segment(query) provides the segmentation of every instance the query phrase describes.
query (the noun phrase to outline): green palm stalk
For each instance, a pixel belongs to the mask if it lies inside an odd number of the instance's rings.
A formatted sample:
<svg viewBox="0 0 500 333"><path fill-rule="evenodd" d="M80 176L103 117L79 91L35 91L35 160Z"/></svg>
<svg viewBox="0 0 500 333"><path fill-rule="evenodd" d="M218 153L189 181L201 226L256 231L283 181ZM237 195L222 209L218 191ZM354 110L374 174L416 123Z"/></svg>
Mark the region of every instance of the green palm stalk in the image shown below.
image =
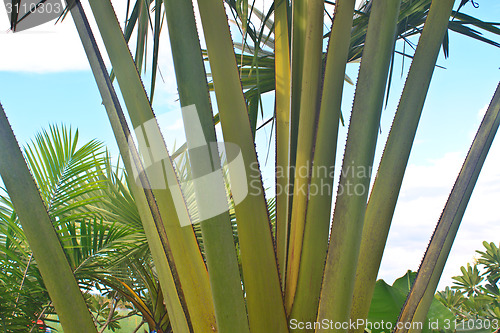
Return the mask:
<svg viewBox="0 0 500 333"><path fill-rule="evenodd" d="M394 45L397 19L400 5L400 1L374 1L368 27L367 37L360 69L344 157L340 182L335 208L318 314L319 319L327 318L336 322L348 322L351 307L357 261L359 254L364 215L377 137L390 60Z"/></svg>
<svg viewBox="0 0 500 333"><path fill-rule="evenodd" d="M426 95L451 12L454 0L446 1L433 1L410 69L404 89L381 161L367 207L363 231L362 244L360 251L353 302L352 319L365 318L368 314L374 287L396 203L418 124Z"/></svg>

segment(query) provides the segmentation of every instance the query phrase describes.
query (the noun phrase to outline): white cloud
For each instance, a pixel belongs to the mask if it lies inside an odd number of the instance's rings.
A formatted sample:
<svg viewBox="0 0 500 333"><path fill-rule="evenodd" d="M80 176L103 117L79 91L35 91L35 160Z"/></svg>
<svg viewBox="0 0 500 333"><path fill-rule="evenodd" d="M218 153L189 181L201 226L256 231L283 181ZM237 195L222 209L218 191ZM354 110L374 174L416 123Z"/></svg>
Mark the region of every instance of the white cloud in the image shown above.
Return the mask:
<svg viewBox="0 0 500 333"><path fill-rule="evenodd" d="M3 4L0 8L0 44L2 48L0 55L0 71L16 71L41 73L70 71L75 70L91 70L73 21L69 15L61 22L55 23L55 20L22 32L13 33L9 31L10 22ZM97 27L93 18L89 5L85 2L83 6L102 52L104 48L97 32ZM113 4L119 20L124 17L126 2L114 0Z"/></svg>
<svg viewBox="0 0 500 333"><path fill-rule="evenodd" d="M181 108L180 108L162 114L157 117L158 124L163 134L168 148L170 152L173 152L181 146L186 140L181 112Z"/></svg>
<svg viewBox="0 0 500 333"><path fill-rule="evenodd" d="M167 125L166 128L168 130L176 130L183 129L183 120L180 118L179 118L171 125Z"/></svg>
<svg viewBox="0 0 500 333"><path fill-rule="evenodd" d="M367 1L363 0L356 0L355 4L355 8L359 8Z"/></svg>
<svg viewBox="0 0 500 333"><path fill-rule="evenodd" d="M407 189L415 190L415 189L450 188L454 181L462 163L463 163L465 156L465 152L451 152L446 154L442 157L435 160L429 160L429 163L425 165L409 165L406 172L403 185L402 196L406 195Z"/></svg>
<svg viewBox="0 0 500 333"><path fill-rule="evenodd" d="M447 153L441 158L424 165L409 165L402 187L380 272L378 277L391 281L404 274L407 269L417 270L424 253L465 157L466 152ZM474 260L476 250L481 250L483 241L498 243L500 232L500 217L495 209L500 201L500 170L498 166L500 162L500 138L497 138L493 143L469 203L443 273L438 289L442 289L446 286L452 284L451 276L460 275L460 267Z"/></svg>
<svg viewBox="0 0 500 333"><path fill-rule="evenodd" d="M482 120L488 108L489 104L486 104L485 106L478 111L477 116L477 120L480 121Z"/></svg>
<svg viewBox="0 0 500 333"><path fill-rule="evenodd" d="M4 7L0 5L0 44L2 48L0 55L0 71L10 71L42 73L90 70L89 64L73 21L69 14L64 21L55 24L55 20L22 32L14 33L9 31L9 21ZM174 69L167 29L165 24L160 43L160 56L158 61L159 71L157 78L155 104L160 114L164 112L163 108L170 109L178 105L177 85L175 78ZM111 66L91 10L88 3L84 1L83 6L108 69L110 70ZM123 25L126 9L126 2L113 0L115 12L121 25ZM150 85L150 68L144 77L146 90L149 91ZM135 37L132 36L130 46L131 50L135 50ZM152 53L152 44L151 41L148 45L148 54ZM153 39L150 31L149 40ZM150 66L150 60L148 61L146 66Z"/></svg>
<svg viewBox="0 0 500 333"><path fill-rule="evenodd" d="M489 106L489 104L485 104L477 113L477 118L476 116L475 124L476 124L473 129L469 131L467 136L471 142L475 137L477 130L477 129L481 123L486 112Z"/></svg>
<svg viewBox="0 0 500 333"><path fill-rule="evenodd" d="M2 46L2 51L0 54L0 70L9 71L46 72L76 70L83 70L90 69L71 17L62 22L55 25L53 21L26 31L17 33L12 33L8 31L9 23L6 13L0 11L0 43Z"/></svg>

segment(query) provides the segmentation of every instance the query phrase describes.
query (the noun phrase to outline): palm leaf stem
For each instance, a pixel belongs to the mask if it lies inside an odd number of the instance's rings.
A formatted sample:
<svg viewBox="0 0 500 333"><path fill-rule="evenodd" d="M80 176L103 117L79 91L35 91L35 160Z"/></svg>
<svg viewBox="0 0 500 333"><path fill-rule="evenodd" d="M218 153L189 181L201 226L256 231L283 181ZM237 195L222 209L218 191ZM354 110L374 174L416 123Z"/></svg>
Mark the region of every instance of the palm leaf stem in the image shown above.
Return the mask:
<svg viewBox="0 0 500 333"><path fill-rule="evenodd" d="M148 186L142 186L142 191L134 181L130 183L137 205L152 254L155 261L160 282L165 290L170 292L164 293L166 306L170 313L174 329L187 332L192 331L188 322L188 315L182 293L178 294L181 287L172 260L172 255L165 252L169 248L168 239L159 215L152 212L158 211L153 194ZM92 69L107 112L126 168L130 174L134 173L133 168L142 169L138 152L130 138L130 131L113 86L105 68L104 62L101 56L82 7L78 0L70 12L74 20ZM137 165L131 163L131 155L136 157L132 159ZM143 171L139 175L146 175ZM143 182L148 181L142 177ZM177 279L173 280L175 275Z"/></svg>
<svg viewBox="0 0 500 333"><path fill-rule="evenodd" d="M440 48L447 26L454 0L439 0L432 3L406 82L380 164L366 210L363 232L358 264L351 316L352 320L365 319L368 314L376 279L400 189L422 110ZM362 328L356 331L361 332Z"/></svg>
<svg viewBox="0 0 500 333"><path fill-rule="evenodd" d="M288 217L287 208L289 201L287 192L289 181L288 173L289 169L289 164L290 114L290 54L287 0L278 0L275 4L275 82L276 100L275 104L276 112L276 180L275 178L276 186L275 192L276 200L276 237L277 259L281 276L282 284L284 287L284 282L288 242Z"/></svg>
<svg viewBox="0 0 500 333"><path fill-rule="evenodd" d="M320 81L322 77L322 56L324 4L323 0L311 0L306 2L306 20L304 60L300 92L300 103L298 137L296 155L292 210L291 218L285 284L285 306L288 314L291 310L295 295L300 264L306 215L306 209L309 196L309 181L312 168L312 160L317 120L320 102Z"/></svg>
<svg viewBox="0 0 500 333"><path fill-rule="evenodd" d="M351 308L357 262L361 240L364 216L369 187L379 125L390 61L393 51L400 1L396 0L374 1L368 25L367 37L360 68L344 157L335 207L319 307L318 315L319 319L327 318L336 322L343 323L348 322ZM342 284L342 288L337 287Z"/></svg>
<svg viewBox="0 0 500 333"><path fill-rule="evenodd" d="M202 0L198 2L214 83L224 140L236 144L241 151L242 165L232 163L228 166L232 193L235 203L235 209L241 255L250 329L251 332L288 332L282 297L274 245L264 192L246 104L241 86L235 55L223 2L218 0Z"/></svg>
<svg viewBox="0 0 500 333"><path fill-rule="evenodd" d="M424 256L416 277L398 320L402 325L397 326L396 333L404 333L409 331L413 333L419 333L421 329L414 328L409 330L405 323L416 322L423 322L428 312L447 259L466 208L493 140L500 124L500 83L499 83L470 149L445 206Z"/></svg>
<svg viewBox="0 0 500 333"><path fill-rule="evenodd" d="M345 75L345 71L349 48L355 0L339 0L336 5L335 16L328 48L317 133L315 141L314 154L310 184L311 193L307 205L300 267L294 304L290 316L300 321L308 322L316 319L328 243L328 231L330 226L333 189L335 159L343 88Z"/></svg>
<svg viewBox="0 0 500 333"><path fill-rule="evenodd" d="M91 0L90 4L109 57L113 66L119 86L138 140L141 156L145 160L146 170L161 216L173 255L173 261L180 264L176 265L194 331L208 331L216 329L215 317L210 285L206 268L191 225L191 219L180 186L178 178L169 155L160 129L143 86L138 72L122 33L112 6L109 0Z"/></svg>
<svg viewBox="0 0 500 333"><path fill-rule="evenodd" d="M206 76L193 8L191 1L181 0L165 0L166 15L177 82L187 141L189 159L197 205L200 216L203 245L214 302L216 319L219 332L249 332L247 315L241 285L241 279L237 260L229 209L220 158L216 143L216 137ZM202 182L210 176L210 182Z"/></svg>

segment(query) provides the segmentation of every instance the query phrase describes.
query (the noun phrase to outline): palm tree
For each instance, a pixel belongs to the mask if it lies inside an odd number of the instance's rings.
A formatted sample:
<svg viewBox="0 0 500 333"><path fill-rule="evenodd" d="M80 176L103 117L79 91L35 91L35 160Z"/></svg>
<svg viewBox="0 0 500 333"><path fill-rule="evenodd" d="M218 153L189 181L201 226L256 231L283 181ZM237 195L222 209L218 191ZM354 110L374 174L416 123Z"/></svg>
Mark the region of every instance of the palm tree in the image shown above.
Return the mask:
<svg viewBox="0 0 500 333"><path fill-rule="evenodd" d="M168 315L162 301L162 297L135 202L124 180L125 175L120 169L111 167L111 157L106 154L102 144L94 140L83 145L79 145L78 132L64 127L52 126L49 131L43 131L25 148L25 155L56 232L80 289L84 291L87 304L92 310L91 294L98 289L102 295L112 295L116 292L118 296L134 305L135 310L127 315L140 314L151 330L167 332L170 327ZM35 323L41 318L47 322L54 310L38 267L16 212L8 194L0 198L0 245L2 305L0 313L3 328L8 332L25 332L27 328L36 329ZM107 315L110 320L104 321L104 325L99 325L102 333L111 320L118 322L123 316L115 316L113 311ZM96 325L98 320L96 311L92 311Z"/></svg>
<svg viewBox="0 0 500 333"><path fill-rule="evenodd" d="M325 1L314 0L289 2L284 0L273 1L274 23L270 28L274 36L274 56L262 59L263 45L270 39L251 27L252 4L247 1L227 1L238 15L242 34L235 39L243 45L252 40L239 56L235 56L235 44L231 38L224 3L219 0L199 0L198 5L218 109L218 116L226 145L237 147L233 161L229 158L230 195L233 199L242 271L240 275L223 176L217 150L203 144L216 142L213 113L210 102L204 62L192 2L185 0L137 1L130 13L124 36L109 0L88 0L95 18L138 141L136 145L79 0L72 3L71 12L89 60L130 178L129 183L147 239L174 332L289 332L289 319L301 322L332 322L336 331L362 332L364 327L349 328L343 324L367 317L379 266L407 162L437 57L449 26L480 38L467 24L498 34L497 26L453 13L453 0L420 1L374 0L355 11L355 0L336 1L332 27L327 35L328 51L322 54ZM139 74L143 64L146 33L151 23L155 42L153 82L156 69L159 36L164 16L167 22L184 120L191 171L194 179L214 174L209 183L193 182L196 200L203 218L200 226L204 248L202 255L192 226L192 218ZM441 217L399 318L392 319L403 324L424 321L459 224L499 122L500 93L498 88ZM276 105L274 115L276 134L276 185L291 191L276 191L276 223L274 232L268 211L254 144L256 101L245 89L256 87L258 93L274 89L259 85L273 76ZM368 193L379 124L396 37L417 32L421 35L372 190ZM334 170L345 64L357 55L361 60L339 186L358 190L337 192L332 221L332 192L315 195L310 189L333 185L333 173L303 172L312 168ZM127 41L136 23L139 32L135 60L131 57ZM315 325L298 330L323 332L332 326ZM268 58L274 60L274 70L261 69L257 60L272 65ZM59 314L57 289L48 288ZM214 206L225 208L217 215L204 213ZM0 165L0 172L7 177L11 165ZM244 85L254 69L256 73L253 85ZM398 325L396 331L407 331L406 325ZM258 190L245 197L248 188ZM45 282L48 272L40 267ZM449 25L450 16L459 21ZM36 258L39 250L32 246Z"/></svg>

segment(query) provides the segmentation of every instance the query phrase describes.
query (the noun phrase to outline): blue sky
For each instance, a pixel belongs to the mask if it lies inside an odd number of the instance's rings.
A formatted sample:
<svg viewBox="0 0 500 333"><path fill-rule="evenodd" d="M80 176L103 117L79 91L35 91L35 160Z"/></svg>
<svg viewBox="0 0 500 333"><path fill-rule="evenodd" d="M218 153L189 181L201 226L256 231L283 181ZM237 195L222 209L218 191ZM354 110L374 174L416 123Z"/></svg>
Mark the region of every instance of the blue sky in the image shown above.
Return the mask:
<svg viewBox="0 0 500 333"><path fill-rule="evenodd" d="M436 68L421 120L400 197L381 270L380 277L390 281L404 274L407 269L416 270L448 194L469 147L482 115L493 94L500 77L500 49L450 33L450 58L446 60L440 55L438 63L447 69ZM79 129L82 140L99 139L108 145L112 152L117 152L110 126L96 86L71 19L55 26L49 23L20 34L8 34L8 21L4 8L0 6L0 99L20 143L25 144L37 132L51 124L66 124ZM472 260L476 249L480 249L482 240L500 242L500 216L495 209L500 199L500 145L497 137L475 190L444 274L441 287L451 284L450 277L459 273L459 267ZM160 59L160 66L165 82L159 81L154 106L155 112L164 120L170 151L174 142L179 146L183 141L172 63L170 58L168 40L164 38L161 46L163 54ZM408 60L401 78L401 59L397 56L389 104L383 112L376 162L380 157L409 65ZM258 132L259 155L265 168L264 180L267 186L272 186L273 145L267 146L270 127ZM500 2L492 0L481 0L477 10L468 4L464 11L486 21L498 21L500 17ZM354 89L346 85L343 110L346 120L352 103ZM348 74L355 79L358 65L348 65ZM124 5L115 1L119 17L123 17ZM346 126L341 130L340 141L344 142L347 131ZM270 148L268 165L263 160ZM338 157L340 162L343 151L340 147ZM266 105L273 101L268 97Z"/></svg>

